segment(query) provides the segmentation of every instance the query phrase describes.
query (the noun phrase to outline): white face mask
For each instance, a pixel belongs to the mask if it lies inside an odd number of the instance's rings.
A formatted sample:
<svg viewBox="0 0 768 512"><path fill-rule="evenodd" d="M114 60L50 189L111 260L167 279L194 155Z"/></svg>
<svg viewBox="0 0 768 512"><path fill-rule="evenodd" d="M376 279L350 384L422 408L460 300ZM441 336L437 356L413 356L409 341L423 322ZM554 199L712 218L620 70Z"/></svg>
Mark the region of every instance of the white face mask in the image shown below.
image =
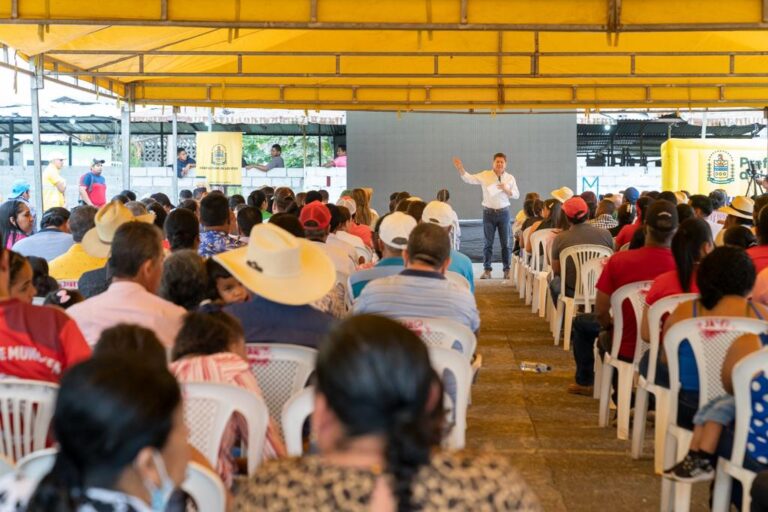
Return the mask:
<svg viewBox="0 0 768 512"><path fill-rule="evenodd" d="M160 477L160 486L155 485L150 479L145 479L142 483L150 495L150 505L152 510L156 512L164 512L172 494L175 490L176 486L167 473L163 459L158 450L154 449L152 455L156 468Z"/></svg>

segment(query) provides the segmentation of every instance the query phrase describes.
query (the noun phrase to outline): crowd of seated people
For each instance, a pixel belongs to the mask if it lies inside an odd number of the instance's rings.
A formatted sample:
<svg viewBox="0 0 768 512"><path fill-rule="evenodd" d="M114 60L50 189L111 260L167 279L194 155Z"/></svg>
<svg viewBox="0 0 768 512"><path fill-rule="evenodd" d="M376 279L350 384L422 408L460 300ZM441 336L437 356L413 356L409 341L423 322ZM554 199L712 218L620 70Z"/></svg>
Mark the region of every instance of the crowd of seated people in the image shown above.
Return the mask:
<svg viewBox="0 0 768 512"><path fill-rule="evenodd" d="M440 448L446 430L441 379L431 366L425 343L398 321L412 316L449 319L477 332L480 326L471 261L459 251L458 218L444 189L429 203L404 192L393 194L388 213L381 215L372 208L373 189L359 188L346 191L334 202L325 191L308 191L301 196L288 187L264 188L242 196L203 189L181 192L177 207L161 192L142 199L125 191L101 207L52 208L44 213L38 230L28 225L28 209L12 203L0 207L3 244L0 251L0 375L60 384L51 433L58 451L52 470L38 483L18 473L0 481L0 510L182 510L186 505L179 489L189 459L218 472L233 510L280 509L365 509L374 504L388 510L439 509L447 496L439 489L463 490L454 506L467 509L482 500L493 510L540 510L535 496L505 458L483 452L443 452ZM216 460L209 460L191 447L183 417L183 384L201 381L235 386L261 398L263 389L246 351L246 343L302 345L318 351L314 413L312 419L312 456L289 461L281 428L270 418L264 442L263 466L248 477L240 446L249 442L245 419L236 413L230 419Z"/></svg>

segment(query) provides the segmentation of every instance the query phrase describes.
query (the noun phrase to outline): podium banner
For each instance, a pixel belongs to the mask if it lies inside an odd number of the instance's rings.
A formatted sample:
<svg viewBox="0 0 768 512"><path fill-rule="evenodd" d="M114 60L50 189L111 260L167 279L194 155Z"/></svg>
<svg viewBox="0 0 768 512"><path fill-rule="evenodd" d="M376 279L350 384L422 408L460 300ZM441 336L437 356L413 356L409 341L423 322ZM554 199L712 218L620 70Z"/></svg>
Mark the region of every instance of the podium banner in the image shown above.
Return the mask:
<svg viewBox="0 0 768 512"><path fill-rule="evenodd" d="M768 170L768 159L765 139L752 139L748 140L738 139L670 139L661 145L662 169L662 189L674 191L686 190L693 194L697 193L706 194L715 189L724 189L729 196L745 195L749 182L749 161L755 162L758 173L763 174Z"/></svg>
<svg viewBox="0 0 768 512"><path fill-rule="evenodd" d="M196 177L205 177L210 186L231 185L239 186L242 182L242 132L196 132L196 139L197 148L196 155Z"/></svg>

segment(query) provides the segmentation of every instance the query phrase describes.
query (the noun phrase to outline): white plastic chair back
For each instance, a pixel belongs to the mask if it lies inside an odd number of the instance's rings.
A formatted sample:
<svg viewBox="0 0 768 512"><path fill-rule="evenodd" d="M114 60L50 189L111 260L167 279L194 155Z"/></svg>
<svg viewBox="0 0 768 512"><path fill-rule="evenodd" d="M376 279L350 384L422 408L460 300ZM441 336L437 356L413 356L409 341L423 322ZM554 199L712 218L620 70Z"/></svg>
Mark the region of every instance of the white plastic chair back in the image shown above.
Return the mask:
<svg viewBox="0 0 768 512"><path fill-rule="evenodd" d="M11 472L15 471L15 464L8 458L0 455L0 478Z"/></svg>
<svg viewBox="0 0 768 512"><path fill-rule="evenodd" d="M591 313L592 307L596 299L596 285L607 261L609 257L601 257L586 261L582 264L580 278L584 295L585 313Z"/></svg>
<svg viewBox="0 0 768 512"><path fill-rule="evenodd" d="M683 293L665 297L657 301L648 308L647 315L649 330L649 361L647 373L645 380L649 383L654 383L659 352L662 321L666 315L673 312L677 306L683 303L697 298L699 294L693 293Z"/></svg>
<svg viewBox="0 0 768 512"><path fill-rule="evenodd" d="M397 320L415 333L430 347L438 347L457 350L463 354L470 362L476 350L477 340L473 332L464 325L449 319L439 318L408 317Z"/></svg>
<svg viewBox="0 0 768 512"><path fill-rule="evenodd" d="M572 260L575 268L575 288L574 299L579 303L583 302L585 295L585 289L591 293L591 286L585 288L581 278L582 266L585 262L598 258L611 256L614 253L612 249L604 246L591 244L583 244L569 247L560 252L559 258L562 287L562 293L565 293L565 285L568 281L567 277L568 267L568 259Z"/></svg>
<svg viewBox="0 0 768 512"><path fill-rule="evenodd" d="M58 386L50 383L37 381L16 379L0 379L0 427L2 431L0 435L0 454L13 461L17 461L29 453L45 448L58 390Z"/></svg>
<svg viewBox="0 0 768 512"><path fill-rule="evenodd" d="M16 467L18 472L30 480L38 482L46 475L48 474L53 467L58 452L58 448L47 448L30 453L18 461Z"/></svg>
<svg viewBox="0 0 768 512"><path fill-rule="evenodd" d="M452 271L446 271L445 274L446 279L461 286L463 288L470 291L470 284L468 280L462 275L456 272Z"/></svg>
<svg viewBox="0 0 768 512"><path fill-rule="evenodd" d="M194 501L196 505L196 510L208 512L225 512L226 508L226 491L223 483L217 474L205 467L197 463L190 461L187 467L187 477L182 484L181 487Z"/></svg>
<svg viewBox="0 0 768 512"><path fill-rule="evenodd" d="M611 357L617 361L621 347L625 320L623 313L623 305L626 300L630 301L635 318L636 332L636 341L633 362L637 364L643 351L643 344L640 335L640 325L646 305L645 298L652 284L653 280L647 280L627 284L614 291L610 298L613 321L613 334L611 352Z"/></svg>
<svg viewBox="0 0 768 512"><path fill-rule="evenodd" d="M530 236L531 253L532 255L531 266L534 272L548 271L550 267L550 262L548 246L551 248L551 243L553 239L551 233L555 230L551 229L544 229L542 230L538 230Z"/></svg>
<svg viewBox="0 0 768 512"><path fill-rule="evenodd" d="M472 375L472 370L468 361L454 350L449 350L438 347L428 347L430 360L433 367L441 378L445 379L446 373L452 374L456 381L455 400L450 397L447 398L446 408L451 410L451 416L453 420L453 426L444 442L445 447L452 450L464 449L466 439L466 420L469 397L469 386Z"/></svg>
<svg viewBox="0 0 768 512"><path fill-rule="evenodd" d="M314 386L308 386L288 400L283 408L281 420L283 435L285 442L288 456L301 456L303 452L302 432L305 421L312 413L314 409Z"/></svg>
<svg viewBox="0 0 768 512"><path fill-rule="evenodd" d="M310 376L314 370L317 355L317 351L311 348L287 344L262 344L248 343L247 352L250 367L260 386L271 417L279 424L282 412L286 402L305 387Z"/></svg>
<svg viewBox="0 0 768 512"><path fill-rule="evenodd" d="M247 424L248 442L247 458L248 462L248 474L252 475L262 460L266 433L269 417L267 407L261 398L247 390L227 384L200 382L183 383L185 420L189 431L189 442L204 455L213 467L217 464L221 442L225 430L234 413L242 414Z"/></svg>

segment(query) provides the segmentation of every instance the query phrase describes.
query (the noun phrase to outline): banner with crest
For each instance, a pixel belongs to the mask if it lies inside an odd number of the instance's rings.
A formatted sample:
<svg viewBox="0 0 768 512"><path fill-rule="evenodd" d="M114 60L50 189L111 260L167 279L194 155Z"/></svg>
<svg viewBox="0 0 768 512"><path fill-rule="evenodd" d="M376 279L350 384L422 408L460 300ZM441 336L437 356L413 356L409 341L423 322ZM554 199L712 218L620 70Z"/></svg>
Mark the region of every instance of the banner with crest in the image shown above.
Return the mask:
<svg viewBox="0 0 768 512"><path fill-rule="evenodd" d="M230 185L240 186L242 182L242 132L196 132L196 139L197 148L196 153L197 160L195 172L197 177L205 177L211 187Z"/></svg>

